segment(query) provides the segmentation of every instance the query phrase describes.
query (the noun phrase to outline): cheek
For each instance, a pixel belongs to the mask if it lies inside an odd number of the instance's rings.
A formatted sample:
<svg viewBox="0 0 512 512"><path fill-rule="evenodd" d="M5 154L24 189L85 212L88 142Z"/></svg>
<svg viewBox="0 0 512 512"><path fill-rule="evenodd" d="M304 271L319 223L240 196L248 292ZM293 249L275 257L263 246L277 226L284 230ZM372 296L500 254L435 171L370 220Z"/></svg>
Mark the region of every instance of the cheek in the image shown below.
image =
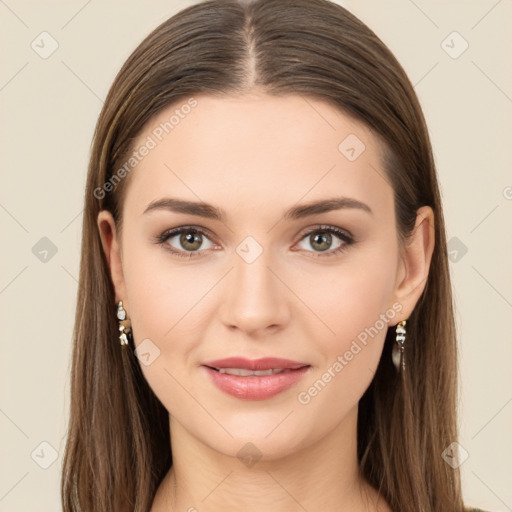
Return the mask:
<svg viewBox="0 0 512 512"><path fill-rule="evenodd" d="M142 355L149 353L149 364L145 364L144 356L140 358L140 366L146 380L153 391L166 408L181 417L190 414L190 396L187 391L193 392L193 387L189 384L188 364L197 342L197 315L203 313L201 299L211 286L210 278L206 276L202 277L199 267L188 266L188 270L184 270L173 264L163 248L149 246L145 247L139 242L130 245L127 240L126 247L126 255L123 265L129 308L128 313L132 323L135 346L144 348Z"/></svg>
<svg viewBox="0 0 512 512"><path fill-rule="evenodd" d="M393 294L395 263L392 257L385 258L377 257L372 262L367 258L359 260L352 259L335 270L332 268L323 270L306 281L302 278L301 294L304 300L326 325L325 334L329 334L335 345L343 344L350 341L366 328L372 327L391 306L390 301Z"/></svg>
<svg viewBox="0 0 512 512"><path fill-rule="evenodd" d="M185 265L182 269L174 258L162 247L147 241L140 236L138 242L127 237L126 244L126 254L123 264L123 269L126 286L129 310L136 340L141 340L148 337L157 340L159 345L169 338L176 329L185 327L190 315L186 313L195 306L211 285L211 279L201 265Z"/></svg>
<svg viewBox="0 0 512 512"><path fill-rule="evenodd" d="M315 348L322 355L320 364L312 378L299 389L297 399L302 406L304 414L315 416L320 413L324 418L326 426L338 423L359 401L371 382L379 363L389 323L395 313L389 302L392 291L392 262L383 262L371 268L359 268L357 273L353 267L345 273L340 272L338 277L329 279L329 292L321 293L310 286L304 288L310 290L304 301L309 304L315 304L312 308L329 328L325 328L315 319L317 330L310 329L311 340L315 340Z"/></svg>
<svg viewBox="0 0 512 512"><path fill-rule="evenodd" d="M377 272L369 269L362 271L357 275L353 273L338 281L336 288L338 292L329 309L329 319L339 337L345 341L354 338L375 324L383 313L388 309L392 289L390 281L383 267Z"/></svg>
<svg viewBox="0 0 512 512"><path fill-rule="evenodd" d="M340 403L353 404L358 401L371 381L380 359L389 323L395 318L396 312L391 303L395 276L396 260L393 248L375 245L367 250L354 253L337 268L322 269L322 272L301 281L300 295L316 316L308 315L309 320L303 326L311 340L315 340L316 348L321 355L318 373L329 389L318 402L322 402L328 398L342 399ZM324 384L319 383L319 389Z"/></svg>

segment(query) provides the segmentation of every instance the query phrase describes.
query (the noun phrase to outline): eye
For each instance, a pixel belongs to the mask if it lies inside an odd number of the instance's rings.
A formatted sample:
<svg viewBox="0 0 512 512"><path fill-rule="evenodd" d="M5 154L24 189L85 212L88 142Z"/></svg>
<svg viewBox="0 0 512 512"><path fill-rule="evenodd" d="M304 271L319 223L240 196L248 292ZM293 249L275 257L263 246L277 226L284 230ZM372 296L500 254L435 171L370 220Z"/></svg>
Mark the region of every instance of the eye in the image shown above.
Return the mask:
<svg viewBox="0 0 512 512"><path fill-rule="evenodd" d="M192 258L203 256L206 250L214 248L218 248L208 237L206 232L202 229L191 226L183 226L168 230L156 237L156 242L162 245L173 254L179 257ZM300 247L316 257L326 257L333 256L345 251L347 247L355 243L354 238L346 232L337 227L326 225L328 226L319 226L303 234L300 243L307 245ZM309 250L308 245L314 250Z"/></svg>
<svg viewBox="0 0 512 512"><path fill-rule="evenodd" d="M333 256L346 250L347 246L352 245L355 241L352 236L340 229L333 226L320 226L305 233L301 239L301 243L306 244L302 248L309 252L315 252L315 257ZM314 251L311 251L307 248L308 244Z"/></svg>
<svg viewBox="0 0 512 512"><path fill-rule="evenodd" d="M177 256L189 258L202 256L202 252L207 249L214 247L214 245L209 239L203 230L189 226L183 226L181 227L172 229L166 231L156 238L157 243L164 244L166 248ZM209 242L204 246L205 241Z"/></svg>

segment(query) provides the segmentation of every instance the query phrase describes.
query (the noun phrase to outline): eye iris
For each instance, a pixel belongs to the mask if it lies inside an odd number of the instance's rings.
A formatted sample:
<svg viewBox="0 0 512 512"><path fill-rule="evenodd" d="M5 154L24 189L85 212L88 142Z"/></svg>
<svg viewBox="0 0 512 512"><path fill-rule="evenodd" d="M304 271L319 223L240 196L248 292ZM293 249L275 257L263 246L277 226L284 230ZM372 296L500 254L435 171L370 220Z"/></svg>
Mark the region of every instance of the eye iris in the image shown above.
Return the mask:
<svg viewBox="0 0 512 512"><path fill-rule="evenodd" d="M201 234L189 231L182 233L180 238L180 242L183 248L188 249L193 251L198 250L201 245L202 239Z"/></svg>
<svg viewBox="0 0 512 512"><path fill-rule="evenodd" d="M312 247L322 251L328 250L332 242L332 235L326 232L318 232L310 237L312 241ZM321 246L323 241L324 247L318 247L317 244Z"/></svg>

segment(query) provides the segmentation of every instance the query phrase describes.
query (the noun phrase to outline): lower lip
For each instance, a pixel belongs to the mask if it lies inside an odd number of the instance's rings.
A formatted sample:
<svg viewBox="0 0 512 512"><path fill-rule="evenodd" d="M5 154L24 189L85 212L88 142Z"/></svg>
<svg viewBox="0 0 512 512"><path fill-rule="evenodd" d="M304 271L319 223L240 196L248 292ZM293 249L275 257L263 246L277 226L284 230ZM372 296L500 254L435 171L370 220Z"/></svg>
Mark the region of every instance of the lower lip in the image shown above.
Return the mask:
<svg viewBox="0 0 512 512"><path fill-rule="evenodd" d="M262 400L270 398L288 389L300 380L310 368L310 366L305 367L272 375L256 376L240 376L223 373L221 373L206 366L203 366L215 385L222 391L230 395L240 399L251 400Z"/></svg>

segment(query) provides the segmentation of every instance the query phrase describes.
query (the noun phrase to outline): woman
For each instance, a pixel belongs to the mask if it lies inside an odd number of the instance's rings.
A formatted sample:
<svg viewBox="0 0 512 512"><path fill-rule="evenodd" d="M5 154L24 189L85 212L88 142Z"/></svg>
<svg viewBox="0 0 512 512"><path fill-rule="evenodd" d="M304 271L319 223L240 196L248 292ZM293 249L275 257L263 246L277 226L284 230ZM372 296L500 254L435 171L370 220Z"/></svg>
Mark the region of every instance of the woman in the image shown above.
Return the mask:
<svg viewBox="0 0 512 512"><path fill-rule="evenodd" d="M229 510L274 511L464 511L456 449L456 341L443 214L430 142L418 99L400 64L371 30L343 8L326 0L257 0L253 2L214 0L188 7L162 24L135 49L114 81L97 124L88 173L72 377L70 424L62 477L63 510L126 511Z"/></svg>

